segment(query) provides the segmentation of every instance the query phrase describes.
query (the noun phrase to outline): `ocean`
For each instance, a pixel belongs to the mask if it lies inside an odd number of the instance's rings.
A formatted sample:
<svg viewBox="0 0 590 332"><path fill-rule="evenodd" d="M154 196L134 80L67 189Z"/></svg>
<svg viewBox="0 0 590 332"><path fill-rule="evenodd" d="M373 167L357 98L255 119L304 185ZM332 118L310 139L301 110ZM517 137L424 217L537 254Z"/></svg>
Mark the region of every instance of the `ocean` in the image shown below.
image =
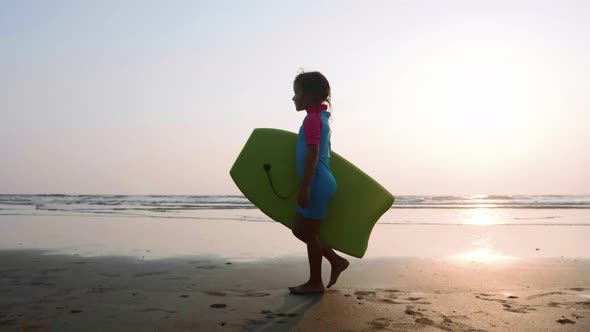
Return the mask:
<svg viewBox="0 0 590 332"><path fill-rule="evenodd" d="M455 196L406 195L397 196L392 208L377 222L383 224L472 224L489 225L493 224L506 225L590 225L590 195L477 195ZM251 222L273 222L244 197L237 195L77 195L55 194L27 195L0 194L0 216L19 215L42 216L93 216L100 217L111 216L132 217L177 218L198 220L203 219L213 220L218 219Z"/></svg>

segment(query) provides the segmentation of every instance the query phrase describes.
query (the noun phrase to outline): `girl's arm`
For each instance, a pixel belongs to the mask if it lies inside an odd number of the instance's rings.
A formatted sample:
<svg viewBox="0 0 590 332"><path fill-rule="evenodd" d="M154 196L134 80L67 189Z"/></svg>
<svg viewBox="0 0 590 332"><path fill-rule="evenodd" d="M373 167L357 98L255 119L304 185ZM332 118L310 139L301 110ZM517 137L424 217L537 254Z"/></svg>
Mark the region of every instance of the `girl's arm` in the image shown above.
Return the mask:
<svg viewBox="0 0 590 332"><path fill-rule="evenodd" d="M299 206L303 207L307 207L309 203L309 195L311 183L319 157L319 145L308 144L307 149L304 166L304 172L300 189L299 198Z"/></svg>
<svg viewBox="0 0 590 332"><path fill-rule="evenodd" d="M305 159L303 179L302 180L302 186L310 187L313 176L319 157L319 145L307 145L307 151Z"/></svg>

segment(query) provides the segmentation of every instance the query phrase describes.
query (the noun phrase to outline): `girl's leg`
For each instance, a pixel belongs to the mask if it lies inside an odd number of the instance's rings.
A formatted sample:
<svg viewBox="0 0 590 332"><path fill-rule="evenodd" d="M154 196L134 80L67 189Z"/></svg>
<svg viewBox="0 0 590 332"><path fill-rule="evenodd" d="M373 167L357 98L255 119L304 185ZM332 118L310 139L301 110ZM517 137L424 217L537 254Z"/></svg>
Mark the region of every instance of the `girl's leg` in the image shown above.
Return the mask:
<svg viewBox="0 0 590 332"><path fill-rule="evenodd" d="M310 274L309 285L320 286L323 291L322 270L322 265L323 251L322 244L319 238L319 221L308 219L309 223L314 223L314 229L313 233L309 235L307 242L307 247L309 264L310 268ZM317 225L317 231L315 230L316 228Z"/></svg>
<svg viewBox="0 0 590 332"><path fill-rule="evenodd" d="M290 287L291 292L296 294L322 292L324 288L322 280L321 271L322 256L326 256L332 265L332 269L330 281L328 287L335 283L340 273L349 266L349 262L335 253L333 249L328 246L325 242L319 239L320 221L312 219L305 218L299 213L297 213L295 219L293 227L293 234L307 244L309 264L310 268L310 277L308 282L296 287Z"/></svg>
<svg viewBox="0 0 590 332"><path fill-rule="evenodd" d="M333 265L338 265L336 264L347 260L336 253L327 243L320 239L320 242L322 246L322 253L325 258ZM293 229L292 231L295 236L303 242L306 243L304 231L306 230L301 229L305 226L301 224L305 223L304 218L301 214L297 213L295 219ZM319 235L319 229L318 232Z"/></svg>
<svg viewBox="0 0 590 332"><path fill-rule="evenodd" d="M310 270L310 276L308 281L296 287L289 287L290 293L297 294L320 293L324 291L324 287L321 275L321 263L323 254L323 250L321 242L319 242L319 237L320 221L312 219L304 218L300 213L296 213L296 215L292 229L294 235L303 241L307 244L308 257Z"/></svg>
<svg viewBox="0 0 590 332"><path fill-rule="evenodd" d="M344 258L340 256L324 241L320 239L321 240L319 240L322 246L322 250L323 256L324 257L333 265L343 260L344 260Z"/></svg>
<svg viewBox="0 0 590 332"><path fill-rule="evenodd" d="M331 273L330 280L327 286L328 289L334 284L335 284L341 272L345 270L350 264L348 260L340 256L326 243L321 239L319 240L322 245L323 252L325 257L330 261L331 265Z"/></svg>

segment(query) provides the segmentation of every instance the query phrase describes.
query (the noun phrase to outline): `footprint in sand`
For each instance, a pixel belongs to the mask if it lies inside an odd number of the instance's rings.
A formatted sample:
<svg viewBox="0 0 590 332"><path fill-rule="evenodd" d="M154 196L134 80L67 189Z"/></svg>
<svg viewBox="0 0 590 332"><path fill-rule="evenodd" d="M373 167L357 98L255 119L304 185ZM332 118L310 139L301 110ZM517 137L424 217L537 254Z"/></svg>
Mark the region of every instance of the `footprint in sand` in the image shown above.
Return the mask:
<svg viewBox="0 0 590 332"><path fill-rule="evenodd" d="M376 292L370 291L357 291L353 294L359 296L363 296L376 295Z"/></svg>
<svg viewBox="0 0 590 332"><path fill-rule="evenodd" d="M154 271L156 272L152 272L138 273L133 275L133 277L138 277L151 276L156 275L167 274L170 272L166 271Z"/></svg>
<svg viewBox="0 0 590 332"><path fill-rule="evenodd" d="M563 325L564 324L576 324L576 322L566 318L562 318L555 321Z"/></svg>
<svg viewBox="0 0 590 332"><path fill-rule="evenodd" d="M411 306L407 306L404 312L405 314L413 316L418 316L420 317L424 315L421 312L413 310L413 307Z"/></svg>
<svg viewBox="0 0 590 332"><path fill-rule="evenodd" d="M424 328L426 326L431 326L444 331L460 331L483 332L487 332L484 330L475 328L466 323L471 319L467 316L463 315L454 315L452 319L448 316L442 313L420 308L415 311L413 306L408 305L404 313L413 317L414 321L413 323L400 323L405 325L405 326L397 324L390 324L389 328L409 330L416 330ZM461 320L467 322L458 322ZM415 324L412 326L407 324Z"/></svg>
<svg viewBox="0 0 590 332"><path fill-rule="evenodd" d="M400 330L405 331L410 331L417 330L423 327L423 325L418 324L414 322L400 322L396 320L386 317L380 317L367 322L366 323L371 327L371 331L375 330L378 331L386 330L389 331L396 331Z"/></svg>
<svg viewBox="0 0 590 332"><path fill-rule="evenodd" d="M395 289L379 289L378 292L370 291L356 291L354 294L357 300L365 300L373 302L393 304L431 304L430 302L424 301L419 301L425 299L422 297L410 297L406 299L398 299L399 294L408 294L408 292L402 291Z"/></svg>
<svg viewBox="0 0 590 332"><path fill-rule="evenodd" d="M498 296L502 296L502 294L498 294L478 293L480 294L475 296L475 297L482 300L501 303L503 307L503 310L509 312L525 314L532 311L537 311L534 307L529 305L519 304L514 301L506 300L505 299L487 298L485 297ZM508 296L509 299L514 299L519 297L513 296ZM544 294L539 294L542 295Z"/></svg>
<svg viewBox="0 0 590 332"><path fill-rule="evenodd" d="M243 297L260 297L269 296L270 294L271 293L257 292L245 292L242 294L238 296Z"/></svg>
<svg viewBox="0 0 590 332"><path fill-rule="evenodd" d="M425 317L421 317L416 319L415 322L420 324L434 326L435 324L435 322L434 321L430 319Z"/></svg>
<svg viewBox="0 0 590 332"><path fill-rule="evenodd" d="M219 268L222 266L210 265L205 265L201 266L197 266L194 268L199 269L208 269L206 270Z"/></svg>
<svg viewBox="0 0 590 332"><path fill-rule="evenodd" d="M396 289L379 289L379 291L394 293L398 293L403 292L403 291Z"/></svg>
<svg viewBox="0 0 590 332"><path fill-rule="evenodd" d="M448 324L454 323L453 322L453 320L452 320L447 316L443 314L440 314L443 319L443 323Z"/></svg>
<svg viewBox="0 0 590 332"><path fill-rule="evenodd" d="M276 316L283 317L294 317L299 315L296 313L279 313L275 315L278 315Z"/></svg>
<svg viewBox="0 0 590 332"><path fill-rule="evenodd" d="M157 308L146 308L144 309L138 309L135 311L140 312L148 312L161 311L172 314L177 312L172 310L168 310Z"/></svg>
<svg viewBox="0 0 590 332"><path fill-rule="evenodd" d="M99 275L109 277L118 277L121 275L119 274L113 274L103 273L99 273Z"/></svg>
<svg viewBox="0 0 590 332"><path fill-rule="evenodd" d="M590 308L590 301L574 302L566 302L568 301L562 302L553 302L553 301L546 304L551 307L560 308L564 307L568 309L583 310L589 310Z"/></svg>
<svg viewBox="0 0 590 332"><path fill-rule="evenodd" d="M279 313L277 314L271 311L272 310L264 309L266 310L262 310L258 313L263 314L268 316L265 317L270 318L274 318L275 316L282 317L295 317L299 315L298 313Z"/></svg>
<svg viewBox="0 0 590 332"><path fill-rule="evenodd" d="M227 294L223 292L209 291L203 291L203 293L204 293L211 296L226 296Z"/></svg>
<svg viewBox="0 0 590 332"><path fill-rule="evenodd" d="M503 310L505 311L525 314L531 311L536 311L536 309L530 306L526 305L519 305L504 303L506 304L502 304L503 306Z"/></svg>
<svg viewBox="0 0 590 332"><path fill-rule="evenodd" d="M256 320L250 319L244 322L246 323L244 324L249 325L259 325L265 323L265 321L260 320Z"/></svg>
<svg viewBox="0 0 590 332"><path fill-rule="evenodd" d="M204 293L211 296L225 296L229 293L231 295L243 297L261 297L268 296L271 294L269 293L262 292L246 291L234 291L228 290L227 292L209 291L201 291Z"/></svg>
<svg viewBox="0 0 590 332"><path fill-rule="evenodd" d="M488 294L480 293L480 295L476 295L475 297L479 299L487 301L498 302L502 304L510 302L507 300L501 299L485 298L489 296L494 296L497 294Z"/></svg>
<svg viewBox="0 0 590 332"><path fill-rule="evenodd" d="M58 272L67 271L67 268L56 268L52 269L48 269L42 270L40 271L43 275L44 274L51 272Z"/></svg>
<svg viewBox="0 0 590 332"><path fill-rule="evenodd" d="M411 298L407 298L407 300L414 302L425 298L419 297L409 297Z"/></svg>
<svg viewBox="0 0 590 332"><path fill-rule="evenodd" d="M532 295L525 298L527 300L535 299L536 298L548 296L553 295L562 295L566 294L566 293L558 291L553 291L555 292L550 292L538 294Z"/></svg>

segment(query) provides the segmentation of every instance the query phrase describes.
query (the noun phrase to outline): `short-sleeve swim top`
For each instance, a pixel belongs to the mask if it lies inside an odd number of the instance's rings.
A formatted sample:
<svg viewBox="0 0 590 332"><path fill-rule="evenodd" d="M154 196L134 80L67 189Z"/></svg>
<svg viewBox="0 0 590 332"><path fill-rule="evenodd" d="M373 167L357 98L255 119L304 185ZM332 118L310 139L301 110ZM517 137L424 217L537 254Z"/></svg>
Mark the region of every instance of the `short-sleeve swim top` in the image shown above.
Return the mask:
<svg viewBox="0 0 590 332"><path fill-rule="evenodd" d="M319 145L319 156L318 163L315 171L321 173L326 172L330 172L330 166L329 161L331 144L330 139L330 131L329 120L330 114L327 110L327 105L323 104L320 104L310 107L306 110L307 114L300 128L296 154L298 173L301 178L303 175L305 158L307 151L307 145Z"/></svg>

